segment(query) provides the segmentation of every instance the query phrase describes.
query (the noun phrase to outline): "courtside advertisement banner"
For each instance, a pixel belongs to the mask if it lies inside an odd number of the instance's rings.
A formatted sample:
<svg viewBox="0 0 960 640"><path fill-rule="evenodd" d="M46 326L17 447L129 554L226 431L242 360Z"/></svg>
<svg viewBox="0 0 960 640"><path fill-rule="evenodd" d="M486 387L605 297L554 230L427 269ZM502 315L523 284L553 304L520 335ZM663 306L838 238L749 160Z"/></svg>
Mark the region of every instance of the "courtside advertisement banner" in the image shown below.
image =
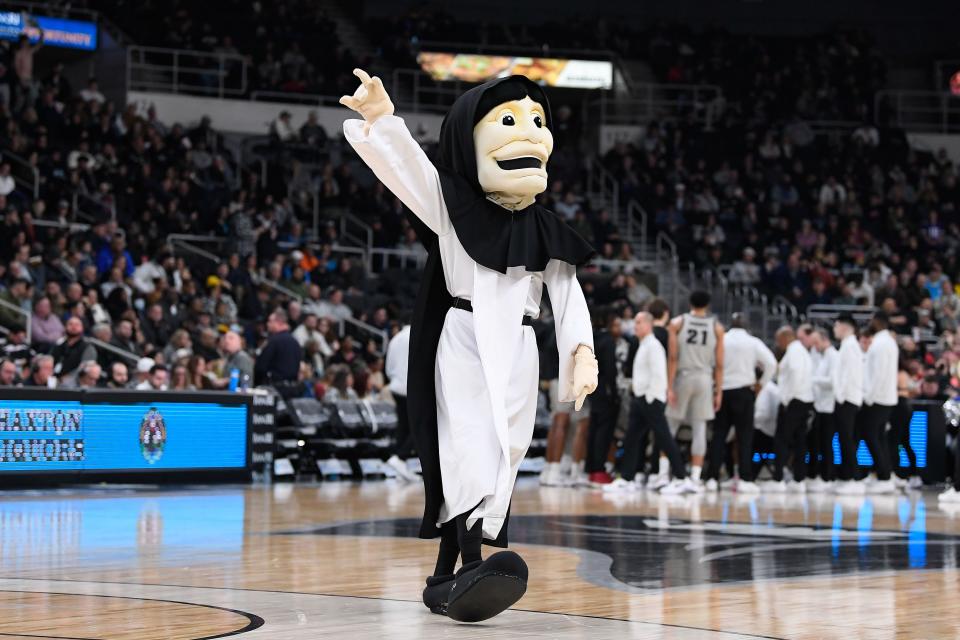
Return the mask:
<svg viewBox="0 0 960 640"><path fill-rule="evenodd" d="M11 40L17 40L22 33L26 33L32 43L39 41L40 31L44 33L44 45L90 51L96 50L98 34L97 25L92 22L74 20L41 16L28 16L25 24L23 13L11 11L0 11L0 39Z"/></svg>
<svg viewBox="0 0 960 640"><path fill-rule="evenodd" d="M0 474L23 472L126 472L224 470L242 470L249 467L249 398L239 395L194 393L180 394L49 392L49 399L42 398L39 392L32 392L32 398L15 399L8 392L0 396Z"/></svg>
<svg viewBox="0 0 960 640"><path fill-rule="evenodd" d="M516 56L499 56L461 53L421 52L418 56L418 63L434 80L443 81L459 80L466 82L479 83L495 78L518 74L523 75L544 86L586 89L611 89L613 82L613 66L611 62L595 60L581 60Z"/></svg>

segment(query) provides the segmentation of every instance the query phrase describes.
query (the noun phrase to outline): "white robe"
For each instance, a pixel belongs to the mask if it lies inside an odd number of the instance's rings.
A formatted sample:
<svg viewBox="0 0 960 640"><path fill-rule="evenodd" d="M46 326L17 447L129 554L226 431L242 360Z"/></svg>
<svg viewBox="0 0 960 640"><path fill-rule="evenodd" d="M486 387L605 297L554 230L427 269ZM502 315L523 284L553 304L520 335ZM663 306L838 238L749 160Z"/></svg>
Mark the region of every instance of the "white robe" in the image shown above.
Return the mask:
<svg viewBox="0 0 960 640"><path fill-rule="evenodd" d="M537 400L538 356L534 331L521 323L524 315L538 317L543 285L547 284L554 313L561 366L559 380L562 403L574 400L572 381L575 349L581 344L594 348L589 312L573 265L552 259L543 272L528 272L522 267L511 267L505 275L476 263L465 251L452 225L442 193L438 172L399 117L383 116L364 135L362 120L346 120L343 128L346 139L384 185L438 236L443 273L450 295L472 301L473 313L452 308L447 314L437 350L436 377L438 440L444 500L437 526L478 505L466 526L483 517L483 537L496 539L504 523L519 465L526 453L532 437Z"/></svg>

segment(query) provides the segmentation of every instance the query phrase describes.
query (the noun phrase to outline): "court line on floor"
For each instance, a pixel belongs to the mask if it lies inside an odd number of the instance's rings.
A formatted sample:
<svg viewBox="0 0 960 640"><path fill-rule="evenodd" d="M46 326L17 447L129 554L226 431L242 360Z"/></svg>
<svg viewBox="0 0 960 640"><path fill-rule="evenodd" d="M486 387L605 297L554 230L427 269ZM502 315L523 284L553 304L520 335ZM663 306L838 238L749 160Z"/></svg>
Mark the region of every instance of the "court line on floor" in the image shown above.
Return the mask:
<svg viewBox="0 0 960 640"><path fill-rule="evenodd" d="M248 624L242 628L223 633L195 638L191 640L213 640L243 634L261 627L265 624L264 619L257 615L243 611L219 606L165 599L127 596L44 591L30 591L7 589L0 589L0 593L37 594L82 597L94 597L157 602L190 606L223 611L240 615L248 620ZM116 583L96 581L36 579L24 578L0 578L0 579L57 582L84 582L104 584L120 584L135 585L139 583ZM21 634L4 634L22 637L53 638L65 638L60 636L32 636ZM65 640L95 640L97 639L67 638Z"/></svg>
<svg viewBox="0 0 960 640"><path fill-rule="evenodd" d="M47 582L87 583L94 584L157 587L226 591L232 591L336 598L421 604L421 600L354 595L227 587L168 584L164 583L128 582L116 581L18 577L0 576L0 580L13 580ZM787 640L780 637L670 623L662 623L604 616L528 609L511 608L510 611L537 614L610 621L642 625L700 631L745 638L754 638L760 640ZM119 596L101 596L175 603L212 608L253 616L240 611L219 607L179 601ZM225 634L193 639L194 640L212 640L251 631L264 625L264 619L254 616L260 620L260 624L255 627ZM18 593L53 593L47 592L15 591L7 590ZM67 594L61 595L96 595L94 594ZM86 639L67 639L71 640L88 640Z"/></svg>

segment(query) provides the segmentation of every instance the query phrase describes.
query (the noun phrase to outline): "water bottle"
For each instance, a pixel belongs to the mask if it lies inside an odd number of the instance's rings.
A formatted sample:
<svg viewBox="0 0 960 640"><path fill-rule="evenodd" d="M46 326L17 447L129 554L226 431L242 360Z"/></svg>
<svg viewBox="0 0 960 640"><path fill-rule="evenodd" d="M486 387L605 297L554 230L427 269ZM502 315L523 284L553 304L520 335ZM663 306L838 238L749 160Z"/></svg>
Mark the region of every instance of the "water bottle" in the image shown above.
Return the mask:
<svg viewBox="0 0 960 640"><path fill-rule="evenodd" d="M250 387L250 378L249 374L244 373L241 378L240 383L240 390L243 392L247 392Z"/></svg>
<svg viewBox="0 0 960 640"><path fill-rule="evenodd" d="M238 368L234 368L230 370L230 375L228 389L231 392L235 392L237 391L240 378L240 373Z"/></svg>

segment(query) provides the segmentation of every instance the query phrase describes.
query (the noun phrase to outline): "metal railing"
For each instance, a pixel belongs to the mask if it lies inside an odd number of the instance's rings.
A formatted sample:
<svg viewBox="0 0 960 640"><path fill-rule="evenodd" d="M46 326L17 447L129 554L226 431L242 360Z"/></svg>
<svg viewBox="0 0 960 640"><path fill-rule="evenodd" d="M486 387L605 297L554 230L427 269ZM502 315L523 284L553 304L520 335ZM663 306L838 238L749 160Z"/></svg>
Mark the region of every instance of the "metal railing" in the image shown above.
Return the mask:
<svg viewBox="0 0 960 640"><path fill-rule="evenodd" d="M877 313L877 306L853 305L814 304L807 307L805 313L807 318L812 321L819 320L834 320L842 314L850 314L857 322L863 322L871 319Z"/></svg>
<svg viewBox="0 0 960 640"><path fill-rule="evenodd" d="M11 166L11 175L17 184L32 194L32 198L35 200L39 198L40 190L40 174L38 169L32 165L24 158L14 153L4 149L1 154L3 161L10 162Z"/></svg>
<svg viewBox="0 0 960 640"><path fill-rule="evenodd" d="M204 95L222 98L246 95L248 88L249 63L243 55L219 52L206 52L158 47L128 46L127 51L127 91L144 91L166 93Z"/></svg>
<svg viewBox="0 0 960 640"><path fill-rule="evenodd" d="M627 237L631 239L635 244L639 244L640 250L637 255L641 259L647 259L648 245L648 215L646 211L635 199L631 199L627 204L626 215L626 221Z"/></svg>
<svg viewBox="0 0 960 640"><path fill-rule="evenodd" d="M420 251L400 248L390 248L372 247L368 253L372 272L389 268L397 268L406 269L411 267L422 268L426 262L427 254L425 250Z"/></svg>
<svg viewBox="0 0 960 640"><path fill-rule="evenodd" d="M86 337L85 340L89 343L94 345L98 350L102 349L136 364L141 357L134 353L93 337Z"/></svg>
<svg viewBox="0 0 960 640"><path fill-rule="evenodd" d="M22 328L24 328L26 333L26 344L31 344L32 340L32 313L19 306L2 299L0 299L0 308L6 309L24 318L24 323ZM13 325L6 328L11 329L16 327Z"/></svg>
<svg viewBox="0 0 960 640"><path fill-rule="evenodd" d="M888 91L877 91L874 100L874 112L878 114L888 112L890 124L908 131L934 133L960 133L960 97L945 91Z"/></svg>
<svg viewBox="0 0 960 640"><path fill-rule="evenodd" d="M215 264L220 264L223 258L218 254L196 246L194 243L209 243L221 246L226 242L226 238L214 236L208 236L184 234L169 234L166 243L175 257L179 254L187 254L207 260Z"/></svg>
<svg viewBox="0 0 960 640"><path fill-rule="evenodd" d="M339 100L340 96L291 92L268 91L259 90L250 92L249 98L253 101L289 103L296 104L302 104L314 106L339 106Z"/></svg>
<svg viewBox="0 0 960 640"><path fill-rule="evenodd" d="M72 195L71 200L71 211L74 218L79 217L95 224L108 221L115 221L117 216L116 206L114 202L105 203L91 195L76 190Z"/></svg>
<svg viewBox="0 0 960 640"><path fill-rule="evenodd" d="M620 125L644 125L651 120L666 117L693 115L696 121L708 127L721 115L725 106L722 89L718 85L696 84L633 83L629 96L619 96L602 93L599 99L592 102L590 112L597 115L601 124Z"/></svg>
<svg viewBox="0 0 960 640"><path fill-rule="evenodd" d="M587 167L587 192L591 194L597 194L604 200L610 211L616 225L620 228L620 183L603 165L599 158L592 157Z"/></svg>
<svg viewBox="0 0 960 640"><path fill-rule="evenodd" d="M355 215L346 212L340 215L340 238L355 243L369 250L373 244L373 231L371 227Z"/></svg>
<svg viewBox="0 0 960 640"><path fill-rule="evenodd" d="M66 229L71 233L88 231L91 227L91 225L66 221L41 219L34 219L30 222L33 226Z"/></svg>
<svg viewBox="0 0 960 640"><path fill-rule="evenodd" d="M392 72L390 94L397 110L403 111L445 113L451 104L468 89L474 85L457 80L453 81L436 81L429 74L419 69L399 68Z"/></svg>
<svg viewBox="0 0 960 640"><path fill-rule="evenodd" d="M368 335L375 340L379 341L380 346L377 350L377 355L384 356L389 339L387 332L365 322L352 318L345 318L338 321L340 335L344 336L347 335L346 330L348 325L357 331Z"/></svg>

